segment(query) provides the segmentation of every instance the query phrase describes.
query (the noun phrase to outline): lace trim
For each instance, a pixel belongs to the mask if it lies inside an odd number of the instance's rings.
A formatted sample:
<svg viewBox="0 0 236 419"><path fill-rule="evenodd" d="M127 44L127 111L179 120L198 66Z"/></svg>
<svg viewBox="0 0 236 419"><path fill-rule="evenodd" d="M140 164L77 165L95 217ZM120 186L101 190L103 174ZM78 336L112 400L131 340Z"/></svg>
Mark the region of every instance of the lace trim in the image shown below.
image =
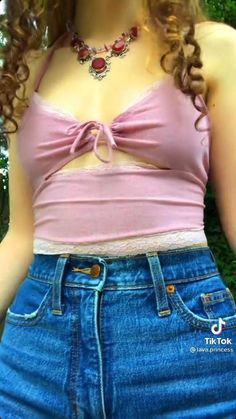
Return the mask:
<svg viewBox="0 0 236 419"><path fill-rule="evenodd" d="M98 171L96 170L103 171L108 171L114 168L114 169L127 170L133 170L134 166L137 170L145 168L160 170L169 170L167 169L162 169L162 168L150 163L131 161L120 161L119 163L115 164L111 162L109 163L95 165L83 167L70 168L58 170L55 174L67 174L72 173L78 171Z"/></svg>
<svg viewBox="0 0 236 419"><path fill-rule="evenodd" d="M193 246L208 246L208 244L204 229L199 230L193 229L191 230L181 230L161 233L154 235L136 237L127 239L117 240L87 244L73 244L62 242L57 242L38 238L34 238L34 253L49 254L54 254L67 253L74 254L78 253L87 254L95 254L103 256L114 256L118 255L122 256L142 254L148 251L165 250Z"/></svg>
<svg viewBox="0 0 236 419"><path fill-rule="evenodd" d="M72 119L79 120L73 114L68 111L65 111L56 106L57 105L52 104L43 97L36 91L34 91L32 95L32 100L38 104L48 112L57 114L59 116L62 118L69 117Z"/></svg>

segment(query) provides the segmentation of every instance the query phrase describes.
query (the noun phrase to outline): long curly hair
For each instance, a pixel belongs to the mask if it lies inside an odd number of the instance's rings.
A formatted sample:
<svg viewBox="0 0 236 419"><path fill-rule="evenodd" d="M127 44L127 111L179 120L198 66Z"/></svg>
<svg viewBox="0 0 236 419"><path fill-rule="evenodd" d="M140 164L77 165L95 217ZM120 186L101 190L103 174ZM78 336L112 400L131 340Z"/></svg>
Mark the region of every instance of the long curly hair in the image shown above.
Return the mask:
<svg viewBox="0 0 236 419"><path fill-rule="evenodd" d="M1 53L3 60L3 64L0 70L0 113L2 120L2 126L6 128L13 123L13 130L4 130L5 134L15 133L18 128L17 117L21 116L28 103L25 94L25 82L29 79L30 72L25 55L31 50L42 50L42 43L45 27L49 27L49 37L50 41L48 47L65 31L65 20L72 20L75 12L75 0L68 1L60 0L8 0L7 13L0 25L0 30L8 36L8 41ZM207 110L196 103L196 96L204 92L205 81L201 73L191 72L192 66L200 70L203 65L201 58L201 49L195 37L195 24L209 19L202 7L199 0L143 0L144 8L149 18L150 28L155 29L160 33L167 49L160 60L161 67L165 72L173 75L175 86L185 94L190 96L194 106L201 114L195 122L195 129L200 119L207 114ZM186 44L193 47L192 55L186 56L184 48ZM165 68L165 59L170 55L172 59L172 64L170 69ZM22 105L17 114L15 99ZM23 87L23 96L19 98L18 93ZM148 27L147 20L145 26Z"/></svg>

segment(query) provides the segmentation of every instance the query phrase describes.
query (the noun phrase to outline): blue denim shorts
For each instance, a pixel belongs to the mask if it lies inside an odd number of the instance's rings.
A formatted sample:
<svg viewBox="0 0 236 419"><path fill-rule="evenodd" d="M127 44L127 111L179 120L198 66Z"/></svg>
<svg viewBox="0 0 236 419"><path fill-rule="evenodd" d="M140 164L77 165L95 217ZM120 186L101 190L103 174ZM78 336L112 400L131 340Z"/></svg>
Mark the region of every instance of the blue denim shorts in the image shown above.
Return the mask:
<svg viewBox="0 0 236 419"><path fill-rule="evenodd" d="M7 312L0 348L0 418L5 419L150 419L204 419L212 418L236 419L236 306L234 297L219 272L211 249L207 247L189 247L165 251L148 252L134 256L102 257L97 255L75 254L49 255L35 254L26 276Z"/></svg>

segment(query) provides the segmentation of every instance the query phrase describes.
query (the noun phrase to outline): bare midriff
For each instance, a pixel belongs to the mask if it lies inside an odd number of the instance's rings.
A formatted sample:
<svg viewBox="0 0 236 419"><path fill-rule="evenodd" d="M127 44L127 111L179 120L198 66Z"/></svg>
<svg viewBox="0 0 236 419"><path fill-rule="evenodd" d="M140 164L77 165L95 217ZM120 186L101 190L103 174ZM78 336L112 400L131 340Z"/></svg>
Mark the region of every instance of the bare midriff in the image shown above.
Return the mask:
<svg viewBox="0 0 236 419"><path fill-rule="evenodd" d="M89 151L83 155L76 158L67 163L59 170L56 172L59 173L68 169L76 169L89 167L94 166L94 167L99 166L107 164L102 162L95 155L94 151ZM120 150L113 150L113 163L118 164L122 162L122 165L128 164L131 162L140 162L145 164L150 165L145 159L139 158L136 156L129 153L124 152ZM105 143L105 140L101 140L99 144L98 143L99 152L101 152L103 158L106 158L108 153L107 146ZM97 135L98 130L95 129L90 131L93 135ZM152 164L154 166L158 169L166 169L159 166Z"/></svg>
<svg viewBox="0 0 236 419"><path fill-rule="evenodd" d="M76 169L90 167L106 166L106 163L101 162L96 156L93 151L89 151L83 155L76 158L72 160L66 164L59 170L56 172L59 173L68 169ZM119 150L113 150L113 164L122 164L122 166L127 165L132 162L142 163L146 164L150 166L150 163L149 163L142 159L137 159L137 157L131 154L126 153ZM101 154L105 159L107 156L107 145L98 145L100 155ZM157 169L162 169L161 167L152 164Z"/></svg>

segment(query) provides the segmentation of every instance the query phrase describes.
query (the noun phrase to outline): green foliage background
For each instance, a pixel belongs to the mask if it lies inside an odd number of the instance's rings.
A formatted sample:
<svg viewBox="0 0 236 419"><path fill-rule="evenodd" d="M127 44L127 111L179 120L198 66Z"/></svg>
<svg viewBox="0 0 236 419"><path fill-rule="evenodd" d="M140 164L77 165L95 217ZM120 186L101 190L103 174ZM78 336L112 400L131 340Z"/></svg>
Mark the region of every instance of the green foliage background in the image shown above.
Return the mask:
<svg viewBox="0 0 236 419"><path fill-rule="evenodd" d="M209 245L213 252L219 269L225 280L236 298L236 256L229 247L221 227L217 210L213 193L211 189L211 185L208 182L205 200L205 229ZM9 219L8 200L8 160L3 151L7 149L6 142L2 137L0 132L1 147L0 148L0 168L5 170L3 175L0 174L0 242L7 231ZM202 4L208 14L210 20L221 21L227 23L236 28L236 0L225 0L221 1L215 0L205 0ZM0 37L0 44L1 42L1 35Z"/></svg>
<svg viewBox="0 0 236 419"><path fill-rule="evenodd" d="M225 0L221 1L217 0L206 0L203 2L203 6L209 15L209 16L212 20L221 21L231 25L232 26L236 28L236 1L234 0Z"/></svg>

